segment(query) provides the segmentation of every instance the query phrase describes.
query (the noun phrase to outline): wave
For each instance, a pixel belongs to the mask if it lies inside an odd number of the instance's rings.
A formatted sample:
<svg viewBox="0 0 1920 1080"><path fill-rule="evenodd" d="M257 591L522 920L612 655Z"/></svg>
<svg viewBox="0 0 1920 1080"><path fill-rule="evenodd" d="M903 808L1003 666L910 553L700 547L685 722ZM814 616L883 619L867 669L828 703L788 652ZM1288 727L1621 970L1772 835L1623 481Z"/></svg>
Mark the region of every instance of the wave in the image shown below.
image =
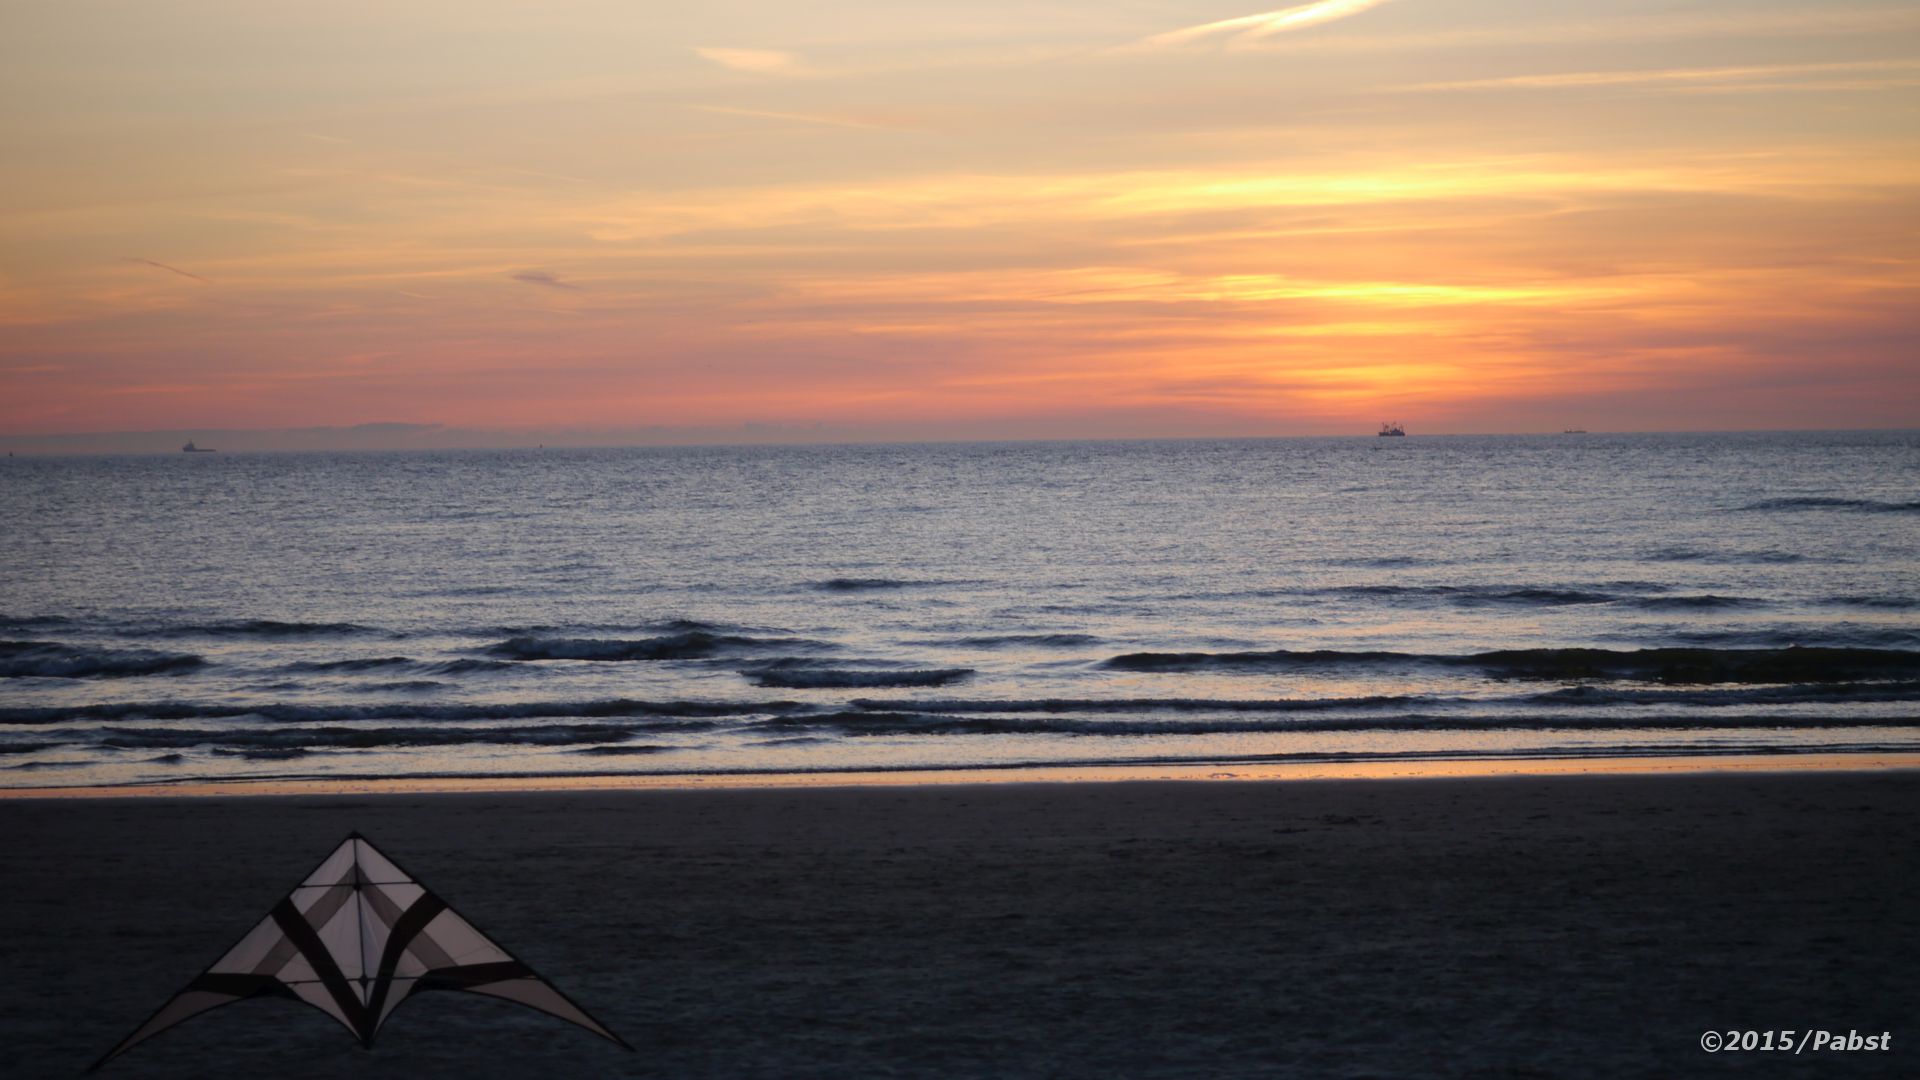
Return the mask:
<svg viewBox="0 0 1920 1080"><path fill-rule="evenodd" d="M777 688L810 689L904 687L928 687L948 685L971 676L975 672L970 668L879 670L801 669L768 669L741 672L759 686Z"/></svg>
<svg viewBox="0 0 1920 1080"><path fill-rule="evenodd" d="M587 746L570 752L581 754L601 756L624 756L651 755L671 751L679 748L658 744L615 744Z"/></svg>
<svg viewBox="0 0 1920 1080"><path fill-rule="evenodd" d="M63 742L49 742L21 741L0 743L0 755L22 754L57 748L67 744Z"/></svg>
<svg viewBox="0 0 1920 1080"><path fill-rule="evenodd" d="M1322 594L1367 597L1430 599L1465 607L1510 606L1545 607L1626 604L1654 609L1737 605L1760 602L1734 597L1669 597L1644 595L1663 591L1670 586L1658 583L1635 581L1616 581L1593 586L1417 585L1378 584L1335 587L1318 591Z"/></svg>
<svg viewBox="0 0 1920 1080"><path fill-rule="evenodd" d="M511 661L470 658L460 658L446 661L422 662L419 666L419 670L425 673L455 675L482 672L491 672L524 670L521 665Z"/></svg>
<svg viewBox="0 0 1920 1080"><path fill-rule="evenodd" d="M1786 704L1839 703L1884 703L1920 701L1920 681L1783 685L1706 690L1681 690L1638 688L1617 688L1588 685L1568 687L1535 695L1525 700L1547 705L1684 705L1710 707Z"/></svg>
<svg viewBox="0 0 1920 1080"><path fill-rule="evenodd" d="M318 622L248 619L244 620L224 620L200 623L166 624L144 628L144 636L179 637L256 637L279 638L359 635L389 633L371 627L345 622Z"/></svg>
<svg viewBox="0 0 1920 1080"><path fill-rule="evenodd" d="M937 647L993 648L1027 646L1066 647L1101 643L1102 639L1093 635L1081 633L1040 633L1036 634L1000 634L978 635L932 640L925 643Z"/></svg>
<svg viewBox="0 0 1920 1080"><path fill-rule="evenodd" d="M1543 587L1426 585L1418 586L1382 584L1336 587L1320 591L1335 595L1438 598L1466 606L1505 604L1555 606L1613 603L1621 599L1618 595L1584 589Z"/></svg>
<svg viewBox="0 0 1920 1080"><path fill-rule="evenodd" d="M975 584L975 582L961 581L879 578L838 577L812 583L810 587L816 590L830 592L851 592L893 590Z"/></svg>
<svg viewBox="0 0 1920 1080"><path fill-rule="evenodd" d="M628 699L512 703L427 704L406 702L354 705L354 704L292 704L292 703L224 704L187 701L127 702L57 707L58 706L0 707L0 725L47 725L67 722L146 720L148 721L230 719L251 716L284 723L326 723L371 720L418 720L435 722L482 722L535 718L658 718L678 722L678 726L691 730L710 726L710 720L788 713L811 707L792 702L639 701ZM657 730L675 729L676 723L653 725Z"/></svg>
<svg viewBox="0 0 1920 1080"><path fill-rule="evenodd" d="M1269 650L1210 653L1200 652L1165 653L1145 652L1119 655L1104 661L1101 666L1109 669L1146 672L1186 672L1241 669L1274 670L1355 665L1395 666L1426 662L1443 663L1459 658L1384 651L1288 650Z"/></svg>
<svg viewBox="0 0 1920 1080"><path fill-rule="evenodd" d="M1496 651L1458 659L1500 677L1534 679L1614 678L1677 683L1825 683L1920 674L1920 651L1830 647L1791 647L1782 649L1739 650L1698 648L1661 648L1620 651L1597 649L1533 649Z"/></svg>
<svg viewBox="0 0 1920 1080"><path fill-rule="evenodd" d="M1421 568L1447 565L1447 561L1439 558L1401 555L1372 557L1355 557L1329 560L1334 565L1357 567L1394 569L1401 568Z"/></svg>
<svg viewBox="0 0 1920 1080"><path fill-rule="evenodd" d="M667 634L698 632L715 634L738 633L767 633L767 628L682 618L634 623L496 624L460 628L455 632L468 637L518 637L576 635L593 632Z"/></svg>
<svg viewBox="0 0 1920 1080"><path fill-rule="evenodd" d="M128 750L173 749L206 746L251 752L326 749L380 749L469 745L565 746L594 743L620 743L636 734L629 725L556 725L480 728L406 727L355 728L345 727L316 727L275 730L214 731L203 729L116 729L95 740L96 745Z"/></svg>
<svg viewBox="0 0 1920 1080"><path fill-rule="evenodd" d="M1819 646L1850 648L1856 647L1898 649L1920 645L1920 628L1911 629L1847 623L1810 625L1787 624L1769 627L1752 627L1726 630L1668 629L1644 626L1633 627L1634 633L1608 636L1614 640L1642 640L1651 631L1669 639L1690 645L1767 647L1776 648Z"/></svg>
<svg viewBox="0 0 1920 1080"><path fill-rule="evenodd" d="M488 653L518 661L569 660L616 662L703 659L721 655L778 648L832 648L829 643L797 638L760 638L730 634L715 634L704 631L689 631L657 637L640 639L620 639L515 637L488 647Z"/></svg>
<svg viewBox="0 0 1920 1080"><path fill-rule="evenodd" d="M987 712L1018 713L1131 713L1171 711L1240 712L1303 712L1354 709L1401 708L1449 704L1463 699L1426 695L1376 695L1346 698L1304 699L1108 698L991 699L983 700L945 699L898 701L879 699L855 699L849 703L859 710L951 714Z"/></svg>
<svg viewBox="0 0 1920 1080"><path fill-rule="evenodd" d="M1744 564L1783 565L1808 561L1806 556L1799 553L1775 550L1744 552L1715 552L1686 548L1663 548L1641 555L1642 560L1653 562L1704 562L1735 565Z"/></svg>
<svg viewBox="0 0 1920 1080"><path fill-rule="evenodd" d="M0 631L38 630L53 627L65 627L74 625L74 621L66 617L46 615L40 616L18 616L0 615Z"/></svg>
<svg viewBox="0 0 1920 1080"><path fill-rule="evenodd" d="M492 671L523 670L522 666L511 661L470 658L464 658L442 661L421 661L402 656L352 658L330 661L301 661L287 664L282 670L297 672L327 673L358 673L403 669L428 674L461 674Z"/></svg>
<svg viewBox="0 0 1920 1080"><path fill-rule="evenodd" d="M1888 610L1911 610L1920 607L1920 598L1908 596L1882 595L1848 595L1833 597L1829 602L1838 606L1842 606Z"/></svg>
<svg viewBox="0 0 1920 1080"><path fill-rule="evenodd" d="M287 664L284 670L321 673L332 672L356 672L398 667L408 667L417 663L410 658L400 656L341 659L333 661L306 661Z"/></svg>
<svg viewBox="0 0 1920 1080"><path fill-rule="evenodd" d="M1525 679L1625 679L1680 683L1761 683L1832 682L1920 674L1920 651L1837 647L1792 647L1779 649L1658 648L1631 650L1560 648L1501 650L1466 655L1401 653L1382 651L1282 650L1216 653L1131 653L1111 658L1102 665L1111 669L1146 672L1277 671L1351 666L1400 667L1427 665L1474 668L1493 677Z"/></svg>
<svg viewBox="0 0 1920 1080"><path fill-rule="evenodd" d="M1367 718L1297 718L1104 720L1091 718L987 715L963 716L913 711L887 712L848 711L768 721L766 726L789 730L828 730L845 736L1042 735L1130 737L1292 733L1308 734L1435 731L1669 730L1806 729L1912 727L1913 718L1805 716L1759 718L1703 714L1622 718L1568 716L1521 718L1415 715Z"/></svg>
<svg viewBox="0 0 1920 1080"><path fill-rule="evenodd" d="M1767 601L1753 598L1713 594L1662 596L1635 598L1633 606L1652 611L1673 611L1714 610L1765 606Z"/></svg>
<svg viewBox="0 0 1920 1080"><path fill-rule="evenodd" d="M1759 501L1737 508L1742 511L1772 511L1835 510L1880 513L1907 513L1920 512L1920 501L1886 501L1833 497L1786 497Z"/></svg>
<svg viewBox="0 0 1920 1080"><path fill-rule="evenodd" d="M203 666L207 662L199 655L140 649L103 649L37 641L0 641L0 678L31 677L85 678L104 677L129 677L162 674L176 674Z"/></svg>

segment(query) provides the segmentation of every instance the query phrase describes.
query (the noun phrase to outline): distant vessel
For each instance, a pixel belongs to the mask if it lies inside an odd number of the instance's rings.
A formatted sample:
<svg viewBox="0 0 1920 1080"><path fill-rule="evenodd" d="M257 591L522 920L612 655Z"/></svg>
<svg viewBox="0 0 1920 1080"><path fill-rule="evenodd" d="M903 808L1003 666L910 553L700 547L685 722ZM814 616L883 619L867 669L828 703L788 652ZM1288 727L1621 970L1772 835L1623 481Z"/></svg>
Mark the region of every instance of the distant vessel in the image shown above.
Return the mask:
<svg viewBox="0 0 1920 1080"><path fill-rule="evenodd" d="M1565 429L1562 434L1585 434L1588 432L1584 429Z"/></svg>
<svg viewBox="0 0 1920 1080"><path fill-rule="evenodd" d="M1404 437L1407 433L1401 424L1394 422L1383 422L1378 433L1379 437Z"/></svg>
<svg viewBox="0 0 1920 1080"><path fill-rule="evenodd" d="M190 440L182 448L182 452L189 453L207 453L218 452L213 448L201 448L196 446L194 442Z"/></svg>

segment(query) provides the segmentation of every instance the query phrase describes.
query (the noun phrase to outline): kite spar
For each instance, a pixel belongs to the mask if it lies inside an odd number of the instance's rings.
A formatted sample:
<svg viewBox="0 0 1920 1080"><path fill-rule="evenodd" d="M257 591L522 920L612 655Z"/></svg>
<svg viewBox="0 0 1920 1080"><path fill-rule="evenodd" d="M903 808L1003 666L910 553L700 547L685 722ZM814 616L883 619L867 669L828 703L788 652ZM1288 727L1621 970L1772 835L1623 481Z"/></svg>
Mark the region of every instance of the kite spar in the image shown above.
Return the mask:
<svg viewBox="0 0 1920 1080"><path fill-rule="evenodd" d="M90 1068L95 1070L143 1041L208 1010L252 997L283 997L305 1002L334 1017L369 1049L392 1011L411 995L430 990L454 990L506 999L554 1015L628 1049L633 1049L529 967L509 954L355 831L236 944Z"/></svg>

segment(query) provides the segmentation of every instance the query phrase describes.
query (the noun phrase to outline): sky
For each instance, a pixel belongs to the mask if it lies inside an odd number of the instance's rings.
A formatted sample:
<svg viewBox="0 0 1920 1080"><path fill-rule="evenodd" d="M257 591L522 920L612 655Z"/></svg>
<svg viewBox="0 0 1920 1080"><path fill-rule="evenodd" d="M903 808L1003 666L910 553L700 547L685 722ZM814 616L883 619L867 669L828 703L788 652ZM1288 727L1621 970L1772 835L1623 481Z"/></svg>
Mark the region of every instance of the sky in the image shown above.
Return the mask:
<svg viewBox="0 0 1920 1080"><path fill-rule="evenodd" d="M262 4L254 0L0 0L0 436L12 445L61 432L333 429L340 439L615 442L1368 434L1387 418L1420 432L1920 427L1920 5L1756 0L1328 0L1278 8L1241 0L708 0L363 0Z"/></svg>

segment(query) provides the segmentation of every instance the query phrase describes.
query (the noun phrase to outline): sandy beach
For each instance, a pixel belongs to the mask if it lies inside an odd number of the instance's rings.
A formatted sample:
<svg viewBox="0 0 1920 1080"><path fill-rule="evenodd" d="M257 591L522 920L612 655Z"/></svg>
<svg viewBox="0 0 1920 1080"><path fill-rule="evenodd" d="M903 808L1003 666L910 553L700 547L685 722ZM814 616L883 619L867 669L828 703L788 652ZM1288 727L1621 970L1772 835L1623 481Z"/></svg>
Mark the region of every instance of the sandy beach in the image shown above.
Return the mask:
<svg viewBox="0 0 1920 1080"><path fill-rule="evenodd" d="M460 1075L829 1076L1667 1075L1789 1066L1782 1056L1700 1050L1704 1030L1809 1028L1894 1034L1891 1053L1824 1054L1823 1074L1911 1076L1920 946L1913 920L1920 773L1727 773L1205 783L1135 782L609 792L605 791L0 801L0 845L11 873L0 898L7 989L0 991L0 1072L23 1077L74 1075L222 951L347 831L358 828L636 1046L632 1055L532 1011L460 994L424 995L395 1017L370 1055L319 1012L284 1001L247 1001L195 1020L117 1061L103 1075L181 1077L223 1073L303 1077Z"/></svg>

